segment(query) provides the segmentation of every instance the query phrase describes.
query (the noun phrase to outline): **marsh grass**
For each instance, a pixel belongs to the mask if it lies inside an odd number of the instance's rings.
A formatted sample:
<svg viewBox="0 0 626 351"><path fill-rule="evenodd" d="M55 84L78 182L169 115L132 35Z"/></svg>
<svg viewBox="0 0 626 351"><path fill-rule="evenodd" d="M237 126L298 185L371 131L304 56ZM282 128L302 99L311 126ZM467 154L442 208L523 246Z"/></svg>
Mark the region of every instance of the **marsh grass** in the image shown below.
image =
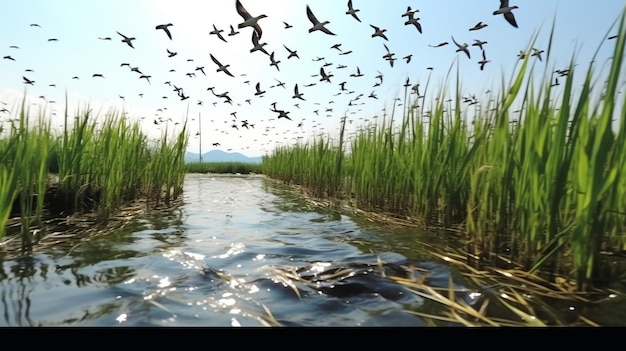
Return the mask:
<svg viewBox="0 0 626 351"><path fill-rule="evenodd" d="M186 163L185 168L187 173L206 173L229 174L249 174L253 173L258 174L262 173L262 168L261 164L254 163L234 162L203 162L201 163L198 162L194 163Z"/></svg>
<svg viewBox="0 0 626 351"><path fill-rule="evenodd" d="M10 215L14 212L21 220L20 228L22 248L30 247L33 243L34 232L40 232L43 215L63 215L84 212L96 213L99 220L105 221L125 204L140 197L149 197L148 206L170 205L171 201L180 195L185 172L184 153L188 139L185 128L171 141L166 132L155 146L142 132L138 124L129 122L123 115L114 111L106 114L103 119L96 118L88 106L71 119L66 109L64 127L60 135L51 130L45 111L41 111L34 122L24 100L18 115L7 129L0 134L0 239L4 236Z"/></svg>
<svg viewBox="0 0 626 351"><path fill-rule="evenodd" d="M595 80L595 57L583 75L582 89L573 89L579 73L573 56L563 85L559 89L552 87L552 70L547 69L540 80L536 81L530 53L536 35L528 46L528 53L509 80L504 80L493 102L470 102L462 96L458 68L455 88L449 100L446 85L432 97L412 97L401 118L385 115L379 123L365 126L350 141L346 152L342 137L320 136L312 142L278 148L263 160L263 172L270 177L310 188L313 195L349 198L359 207L365 210L386 213L431 227L456 228L464 233L468 256L497 265L503 256L533 274L541 271L573 276L580 290L590 290L602 274L600 267L602 251L619 252L625 249L626 200L622 195L626 189L626 135L624 95L618 95L626 36L625 18L622 14L606 81L599 85ZM554 23L547 51L549 61L554 31Z"/></svg>

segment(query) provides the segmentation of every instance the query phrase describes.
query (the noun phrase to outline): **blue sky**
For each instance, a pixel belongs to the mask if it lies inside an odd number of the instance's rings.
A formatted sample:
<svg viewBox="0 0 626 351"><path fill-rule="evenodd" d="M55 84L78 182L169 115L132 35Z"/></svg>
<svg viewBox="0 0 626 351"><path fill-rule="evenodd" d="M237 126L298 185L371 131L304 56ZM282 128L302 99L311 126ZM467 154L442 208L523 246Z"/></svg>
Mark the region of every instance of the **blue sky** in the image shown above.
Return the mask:
<svg viewBox="0 0 626 351"><path fill-rule="evenodd" d="M260 52L250 53L252 28L236 28L243 20L236 11L235 1L89 0L23 0L4 2L0 54L14 58L0 60L0 101L9 112L0 112L0 122L15 118L18 105L25 93L32 110L44 106L53 126L61 126L66 90L71 111L88 105L102 117L109 110L125 111L130 118L140 121L146 133L157 139L166 128L175 132L187 118L190 136L189 150L198 152L201 138L203 153L215 148L212 143L220 143L220 149L256 156L270 152L277 145L289 144L322 133L336 133L343 115L353 122L347 125L349 133L389 111L403 97L406 78L423 88L430 77L430 90L438 93L444 84L451 92L455 84L445 81L449 68L459 64L463 95L476 95L480 100L488 89L498 91L503 77L509 78L518 61L517 54L526 49L534 33L539 33L534 47L546 50L553 19L556 23L552 55L549 61L534 62L534 71L539 75L566 67L574 53L578 64L585 69L599 45L598 72L612 53L613 42L603 40L620 14L624 5L621 1L541 0L511 1L519 28L514 28L501 17L491 14L500 6L497 0L400 1L352 0L361 22L346 14L348 1L330 0L240 0L251 16L268 15L259 21L263 31L261 41L268 52L274 52L280 71L270 65L270 57ZM327 26L336 36L307 31L312 25L305 14L307 4L320 21L331 21ZM407 5L417 9L423 32L404 24ZM482 72L479 68L481 50L471 45L476 39L488 42L484 46L488 62ZM470 44L471 59L456 51L451 36L458 42ZM228 66L234 78L218 71L209 54ZM371 24L386 29L387 40L372 36ZM277 109L288 111L292 120L277 119L278 113L270 111L274 101ZM172 40L154 26L171 22ZM382 57L386 52L385 43L397 59L392 67ZM166 81L181 88L190 99L182 101ZM319 72L323 64L327 73L333 74L330 83L320 81ZM128 63L150 77L150 81L141 78L121 63ZM135 38L134 49L122 42L118 32ZM218 94L228 92L232 105L208 91L209 86ZM292 99L295 83L307 101ZM223 33L226 43L210 33L214 25ZM289 58L284 45L297 52L300 59ZM486 27L477 31L468 31L478 22L487 23ZM265 92L262 96L254 96L257 81ZM353 51L346 55L331 47L339 42L343 51ZM24 84L22 75L35 81L34 86ZM230 25L240 33L229 37ZM363 77L351 77L359 67ZM243 128L243 119L255 127ZM447 41L448 45L436 48L430 47ZM179 54L168 58L167 49ZM103 74L105 78L91 77L95 73ZM410 63L402 58L412 54ZM339 90L343 81L347 91ZM294 27L286 29L283 21ZM197 67L204 67L204 74Z"/></svg>

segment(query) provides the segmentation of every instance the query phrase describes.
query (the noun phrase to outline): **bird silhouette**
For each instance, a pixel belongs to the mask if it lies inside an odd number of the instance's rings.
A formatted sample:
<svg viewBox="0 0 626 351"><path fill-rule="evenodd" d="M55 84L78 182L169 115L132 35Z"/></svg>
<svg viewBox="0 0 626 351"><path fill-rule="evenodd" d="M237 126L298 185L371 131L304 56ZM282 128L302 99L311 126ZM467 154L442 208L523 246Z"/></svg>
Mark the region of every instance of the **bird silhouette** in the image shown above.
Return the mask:
<svg viewBox="0 0 626 351"><path fill-rule="evenodd" d="M165 24L161 24L156 26L155 29L159 30L163 30L166 34L170 40L172 40L172 36L170 31L169 28L170 26L174 26L173 25L172 23L169 23Z"/></svg>
<svg viewBox="0 0 626 351"><path fill-rule="evenodd" d="M313 25L313 27L309 28L309 33L311 33L315 31L321 31L329 35L336 35L324 26L330 23L329 21L320 22L315 16L309 6L310 5L307 5L306 10L307 16L310 21Z"/></svg>
<svg viewBox="0 0 626 351"><path fill-rule="evenodd" d="M219 66L218 67L217 72L223 72L228 75L232 77L234 77L234 75L233 74L229 72L228 67L231 65L223 65L211 54L210 53L210 57L215 64Z"/></svg>
<svg viewBox="0 0 626 351"><path fill-rule="evenodd" d="M353 7L352 0L349 0L347 6L348 6L348 10L346 12L347 15L350 15L358 21L361 22L356 13L360 11L359 9L354 9Z"/></svg>
<svg viewBox="0 0 626 351"><path fill-rule="evenodd" d="M518 9L518 6L509 6L509 0L500 0L500 5L499 9L493 12L493 15L497 15L502 14L507 22L513 26L513 27L518 28L518 26L514 15L511 10Z"/></svg>
<svg viewBox="0 0 626 351"><path fill-rule="evenodd" d="M124 35L119 32L117 32L119 35L123 37L122 42L124 42L129 46L132 48L134 48L132 41L136 39L137 38L132 37L128 37Z"/></svg>
<svg viewBox="0 0 626 351"><path fill-rule="evenodd" d="M253 27L260 40L262 36L262 30L258 23L259 20L268 17L264 14L255 17L251 16L241 3L240 0L236 0L236 9L238 13L244 20L244 21L238 24L238 28L241 29L247 27Z"/></svg>

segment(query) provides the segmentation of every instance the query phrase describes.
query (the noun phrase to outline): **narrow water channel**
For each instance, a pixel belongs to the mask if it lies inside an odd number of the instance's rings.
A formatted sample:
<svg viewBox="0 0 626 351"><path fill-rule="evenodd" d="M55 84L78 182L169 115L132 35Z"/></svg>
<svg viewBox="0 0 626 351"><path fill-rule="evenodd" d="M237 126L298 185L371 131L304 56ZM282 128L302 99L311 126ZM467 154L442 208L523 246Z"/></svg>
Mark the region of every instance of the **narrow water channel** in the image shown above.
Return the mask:
<svg viewBox="0 0 626 351"><path fill-rule="evenodd" d="M147 213L122 229L84 241L53 247L46 251L0 262L0 326L257 326L270 325L293 326L426 326L434 323L408 310L436 314L441 305L411 292L406 286L389 279L388 274L410 278L411 266L427 272L430 286L445 288L453 276L457 296L471 306L481 301L485 292L464 284L462 278L441 261L433 258L418 241L428 235L408 228L391 228L312 206L287 189L261 177L226 177L206 175L188 175L185 180L183 205L167 212ZM614 316L613 323L623 325L624 321ZM436 325L457 325L442 322Z"/></svg>

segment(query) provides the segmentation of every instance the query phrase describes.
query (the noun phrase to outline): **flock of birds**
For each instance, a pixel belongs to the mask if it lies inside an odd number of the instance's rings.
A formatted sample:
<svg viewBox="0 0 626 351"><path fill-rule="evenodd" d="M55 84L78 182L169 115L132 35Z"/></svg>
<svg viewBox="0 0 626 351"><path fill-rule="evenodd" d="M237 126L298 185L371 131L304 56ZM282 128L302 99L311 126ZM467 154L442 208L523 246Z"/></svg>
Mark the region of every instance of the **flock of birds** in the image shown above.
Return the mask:
<svg viewBox="0 0 626 351"><path fill-rule="evenodd" d="M348 88L348 78L334 70L348 69L347 65L329 63L324 57L311 58L313 62L320 62L319 72L311 76L317 80L306 84L299 82L290 84L292 90L287 92L287 83L275 78L275 82L270 88L280 87L286 90L284 96L292 102L290 107L279 107L279 104L286 105L283 101L275 101L266 106L275 116L266 120L252 121L246 118L238 117L236 106L258 104L255 100L267 94L264 81L251 82L245 73L237 76L231 72L230 64L224 61L218 53L210 53L209 57L214 65L213 69L225 79L243 79L243 83L254 87L251 91L252 95L244 99L234 97L227 91L220 91L218 86L208 86L204 96L193 96L201 107L207 97L214 96L213 105L221 104L230 104L233 108L228 121L224 120L230 126L225 129L215 128L216 132L222 134L211 133L211 144L216 147L221 146L221 142L229 141L229 150L239 142L230 134L245 129L255 128L257 123L283 119L291 121L293 108L301 109L301 104L311 105L307 99L306 89L317 84L330 84L338 87L333 96L345 94L352 96L348 101L347 109L364 104L361 99L378 99L376 89L383 84L383 75L379 70L371 87L365 92L359 92ZM248 32L251 38L250 52L266 55L268 59L268 69L280 72L282 65L288 60L300 60L298 52L285 44L281 45L286 51L286 58L281 60L276 50L269 53L263 35L263 26L268 16L264 14L250 14L239 0L235 0L235 10L241 18L241 22L230 25L230 31L219 29L213 24L209 34L226 43L231 37ZM485 48L487 42L476 39L472 44L460 43L451 35L451 41L456 47L456 52L461 53L471 59L470 47L475 47L481 50L481 58L477 61L480 71L489 63ZM311 7L306 5L306 15L310 23L308 34L317 32L329 36L337 36L332 30L329 21L318 18ZM382 57L392 68L398 59L386 44L389 40L386 34L387 29L370 23L371 37L382 41L386 52ZM300 139L304 137L299 132L302 128L306 117L294 122L295 128L287 130L282 140L268 138L267 144L263 146L264 150L271 151L273 145L281 143L286 139ZM493 11L493 16L502 16L512 27L519 28L513 11L519 6L511 6L508 0L500 0L500 6ZM333 117L334 100L324 102L325 108L320 101L313 102L313 110L309 112L314 124L322 125L315 119L322 116ZM418 16L421 10L408 6L405 12L401 13L405 26L414 27L418 33L422 34L422 25ZM182 85L169 80L160 83L170 87L176 98L182 101L189 100L191 96ZM156 78L128 62L122 62L119 67L125 67L152 86ZM176 36L176 26L172 23L155 25L155 30L163 33L166 40L173 41ZM420 97L420 83L411 83L407 77L404 87L410 94L414 94L413 107L418 107ZM180 124L164 116L167 107L156 109L154 117L149 118L155 126L164 123ZM126 33L116 31L118 40L131 49L135 49L135 42L140 39ZM348 0L345 14L360 23L360 9L355 7L352 0ZM204 76L209 68L204 66L197 66L194 70L185 74L189 78ZM339 55L351 55L352 51L343 49L343 44L337 43L329 48ZM355 79L365 76L358 66L352 68L349 78ZM29 76L28 68L22 78L24 84L34 86L37 82ZM482 21L468 29L473 32L482 30L488 25ZM533 49L531 55L542 61L543 50ZM0 101L0 118L4 112L9 113L5 102ZM270 123L264 123L265 131L263 135L267 137L273 127ZM167 48L167 58L175 57L179 53ZM200 138L203 131L200 119L198 130L193 132ZM92 78L105 79L104 73L93 73ZM412 54L407 54L401 58L408 64L412 58ZM472 104L479 103L475 98L467 98L463 101ZM430 47L437 48L450 44L445 41ZM3 60L15 61L12 55L4 55ZM105 41L114 41L113 37L97 37ZM283 21L286 30L295 26ZM361 109L352 109L351 114L357 114ZM524 58L525 53L520 50L519 59ZM568 71L562 70L559 76L566 75ZM212 118L209 124L216 124L216 119ZM49 38L48 41L55 42L58 38ZM119 95L120 100L125 101L125 96ZM259 114L263 114L264 108L259 108ZM41 27L34 22L31 27ZM14 44L10 49L19 49ZM80 79L77 75L71 79ZM47 103L55 103L48 99ZM341 118L349 118L346 114ZM143 91L139 96L143 98Z"/></svg>

